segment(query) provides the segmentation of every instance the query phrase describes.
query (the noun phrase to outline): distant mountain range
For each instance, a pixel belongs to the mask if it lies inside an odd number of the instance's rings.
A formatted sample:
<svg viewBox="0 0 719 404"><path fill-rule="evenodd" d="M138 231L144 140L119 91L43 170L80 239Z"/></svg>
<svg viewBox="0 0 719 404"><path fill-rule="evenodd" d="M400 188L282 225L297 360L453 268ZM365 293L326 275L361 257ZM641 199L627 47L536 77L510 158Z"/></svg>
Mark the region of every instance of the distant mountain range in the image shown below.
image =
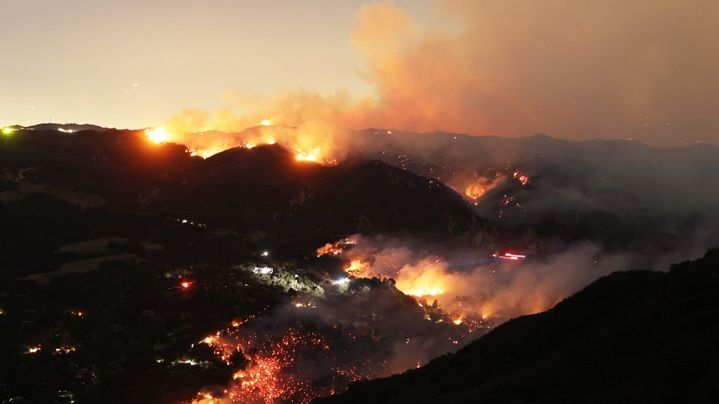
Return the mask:
<svg viewBox="0 0 719 404"><path fill-rule="evenodd" d="M342 140L349 157L336 167L301 166L279 147L229 150L206 160L190 157L181 145L147 145L140 131L120 131L84 125L43 124L32 127L32 136L13 138L0 152L14 152L0 156L17 168L37 167L44 177L127 206L140 203L143 209L156 209L237 226L243 229L296 232L298 226L320 236L355 231L438 231L470 238L479 232L494 233L498 244L541 253L567 243L590 241L614 251L635 251L649 255L675 250L705 250L719 243L719 193L719 147L707 144L673 148L654 148L636 141L620 140L565 141L541 135L524 138L506 138L443 133L423 134L377 129L354 132ZM233 134L211 133L229 138L228 143L242 144L243 137L257 136L262 126ZM482 195L473 199L464 194L472 183L481 184ZM73 136L58 136L58 128L79 129ZM249 212L246 202L261 201L252 205L254 212ZM470 203L463 203L447 186ZM524 184L512 177L522 175ZM332 212L323 211L331 204Z"/></svg>
<svg viewBox="0 0 719 404"><path fill-rule="evenodd" d="M439 179L462 193L469 182L483 177L496 182L476 203L475 211L485 219L518 237L530 230L543 240L552 239L568 242L587 240L598 242L609 248L624 250L640 249L644 250L684 248L698 243L704 246L719 245L719 234L713 223L719 222L719 176L711 174L719 171L719 148L710 144L671 148L654 148L637 141L617 140L566 141L543 135L520 138L463 135L440 132L427 134L374 129L355 133L352 148L367 158L375 158L425 176ZM516 171L527 176L528 184L521 187L517 181L496 181L502 175L511 177Z"/></svg>

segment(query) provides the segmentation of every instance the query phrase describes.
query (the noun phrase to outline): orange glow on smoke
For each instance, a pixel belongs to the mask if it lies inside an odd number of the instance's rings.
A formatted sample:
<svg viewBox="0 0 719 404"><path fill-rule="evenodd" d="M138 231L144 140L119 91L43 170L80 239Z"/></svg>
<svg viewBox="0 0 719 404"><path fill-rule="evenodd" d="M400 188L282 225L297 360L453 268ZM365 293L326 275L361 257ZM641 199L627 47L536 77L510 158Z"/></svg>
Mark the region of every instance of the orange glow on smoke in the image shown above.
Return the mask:
<svg viewBox="0 0 719 404"><path fill-rule="evenodd" d="M371 275L370 268L369 264L358 259L353 259L350 263L343 268L345 272L349 275L357 277L367 277Z"/></svg>
<svg viewBox="0 0 719 404"><path fill-rule="evenodd" d="M408 295L420 297L425 296L437 297L452 291L454 285L462 281L455 275L448 273L442 263L435 261L424 260L415 265L409 265L402 268L397 275L396 280L396 288Z"/></svg>
<svg viewBox="0 0 719 404"><path fill-rule="evenodd" d="M454 187L458 192L462 192L468 201L476 205L486 193L495 188L505 180L506 176L498 173L495 178L489 178L481 176L467 180L464 183L460 182Z"/></svg>
<svg viewBox="0 0 719 404"><path fill-rule="evenodd" d="M469 198L473 200L477 200L482 197L485 193L486 192L483 186L479 184L473 183L475 184L470 184L466 187L465 191L465 195Z"/></svg>
<svg viewBox="0 0 719 404"><path fill-rule="evenodd" d="M319 148L315 148L308 152L309 153L302 152L298 152L295 156L295 157L297 161L306 162L318 162L320 159L320 150Z"/></svg>

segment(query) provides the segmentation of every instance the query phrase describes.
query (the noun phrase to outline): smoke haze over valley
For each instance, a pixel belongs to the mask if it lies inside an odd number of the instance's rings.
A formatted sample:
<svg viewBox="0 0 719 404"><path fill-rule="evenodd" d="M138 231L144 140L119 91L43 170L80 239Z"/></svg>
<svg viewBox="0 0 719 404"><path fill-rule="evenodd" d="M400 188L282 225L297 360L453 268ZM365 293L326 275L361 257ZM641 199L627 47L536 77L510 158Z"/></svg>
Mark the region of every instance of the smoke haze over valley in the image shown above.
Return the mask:
<svg viewBox="0 0 719 404"><path fill-rule="evenodd" d="M436 0L363 2L158 1L103 2L30 0L0 2L3 60L0 64L0 274L0 402L236 403L385 402L716 402L719 231L719 100L718 3L707 0L604 1Z"/></svg>

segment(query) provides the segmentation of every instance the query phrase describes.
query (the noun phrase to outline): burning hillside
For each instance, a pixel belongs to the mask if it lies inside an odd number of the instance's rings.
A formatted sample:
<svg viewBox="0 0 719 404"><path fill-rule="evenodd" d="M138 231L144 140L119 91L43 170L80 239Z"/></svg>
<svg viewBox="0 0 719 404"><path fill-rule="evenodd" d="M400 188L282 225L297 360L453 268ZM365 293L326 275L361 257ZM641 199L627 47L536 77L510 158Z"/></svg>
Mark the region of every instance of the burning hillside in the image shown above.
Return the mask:
<svg viewBox="0 0 719 404"><path fill-rule="evenodd" d="M439 255L436 248L423 248L419 242L381 237L353 236L316 248L318 260L340 261L341 273L307 276L289 269L262 267L246 267L262 283L299 292L287 303L244 320L236 321L196 342L211 347L215 356L233 369L233 382L218 389L209 386L198 393L197 401L261 402L309 402L314 398L344 391L351 382L389 375L422 365L432 358L456 350L500 323L512 317L546 310L580 288L587 282L625 264L621 257L612 257L591 246L580 246L556 255L533 261L518 253L483 253L466 249L446 250Z"/></svg>
<svg viewBox="0 0 719 404"><path fill-rule="evenodd" d="M286 304L248 319L234 321L225 328L203 338L196 343L210 346L217 358L233 368L233 380L230 385L220 388L206 388L198 393L198 401L225 400L234 402L269 403L277 401L306 403L317 397L329 395L342 391L353 381L385 376L424 364L433 357L455 350L490 327L487 322L472 322L459 316L452 316L422 299L417 300L398 291L390 280L339 277L322 279L321 294L301 293ZM283 277L283 270L279 270L259 276L263 281L275 284Z"/></svg>
<svg viewBox="0 0 719 404"><path fill-rule="evenodd" d="M544 311L575 291L585 283L617 267L625 266L627 257L609 254L592 245L579 245L547 256L528 259L526 254L505 251L500 253L462 247L446 248L428 247L422 242L381 237L367 237L353 236L322 247L317 250L318 257L329 255L340 258L347 276L362 278L392 279L396 288L424 305L429 302L455 317L497 323L519 315Z"/></svg>

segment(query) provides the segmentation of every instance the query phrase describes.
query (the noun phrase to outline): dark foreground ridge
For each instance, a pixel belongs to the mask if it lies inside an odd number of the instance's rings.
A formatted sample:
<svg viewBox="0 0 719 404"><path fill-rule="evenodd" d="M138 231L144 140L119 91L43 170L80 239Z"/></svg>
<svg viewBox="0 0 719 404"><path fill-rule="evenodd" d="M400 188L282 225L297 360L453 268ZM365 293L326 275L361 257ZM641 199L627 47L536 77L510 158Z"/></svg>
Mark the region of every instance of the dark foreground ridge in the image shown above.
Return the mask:
<svg viewBox="0 0 719 404"><path fill-rule="evenodd" d="M600 279L547 312L518 318L508 322L456 353L438 358L422 368L384 379L356 383L345 393L317 401L323 403L431 403L468 402L497 403L539 402L555 403L570 402L716 402L719 397L719 256L719 250L710 250L702 259L675 265L669 273L642 271L617 272Z"/></svg>

